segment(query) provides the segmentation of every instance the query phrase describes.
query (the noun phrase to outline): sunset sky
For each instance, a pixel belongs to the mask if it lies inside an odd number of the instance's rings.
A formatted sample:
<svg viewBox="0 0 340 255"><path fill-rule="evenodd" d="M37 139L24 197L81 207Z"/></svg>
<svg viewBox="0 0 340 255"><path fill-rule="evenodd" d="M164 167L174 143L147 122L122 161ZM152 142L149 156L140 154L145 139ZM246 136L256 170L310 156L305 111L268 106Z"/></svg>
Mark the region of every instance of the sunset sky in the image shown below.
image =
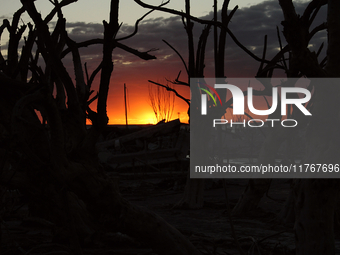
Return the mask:
<svg viewBox="0 0 340 255"><path fill-rule="evenodd" d="M187 37L180 17L175 16L156 11L140 23L138 34L122 43L141 51L156 50L149 53L156 56L156 60L144 61L133 55L116 48L113 55L114 64L108 101L109 124L125 124L123 88L125 82L128 90L128 123L133 124L154 123L155 119L149 101L148 80L162 82L166 78L173 81L182 70L181 80L187 81L184 68L177 55L162 40L166 40L182 54L185 60L187 59ZM264 1L246 0L230 0L229 9L233 8L237 3L240 7L236 12L229 26L240 42L258 56L262 55L264 35L268 34L268 41L267 60L277 52L279 48L276 31L276 25L282 30L280 23L284 17L277 0ZM65 7L63 12L67 22L67 29L70 37L77 42L95 38L102 38L103 34L102 20L108 20L110 0L79 0L77 2ZM226 48L226 77L254 77L259 64L236 46L232 40L228 37ZM135 21L149 10L141 7L132 0L120 1L120 20L123 24L117 37L127 35L133 31ZM101 60L102 45L96 45L81 50L82 61L87 64L90 73L97 67ZM201 0L192 1L192 14L203 19L212 19L213 1ZM11 21L13 13L22 6L19 0L0 0L1 5L0 12L1 19L7 18ZM213 77L213 62L212 31L211 31L206 53L206 62L205 77ZM187 122L187 104L176 97L173 118L179 117L182 122ZM36 4L43 17L47 15L52 6L48 0L36 0ZM316 51L326 36L326 32L319 32L310 45L310 49ZM184 10L184 0L171 0L167 7L178 10ZM8 34L4 33L1 38L1 49L4 56L6 56ZM194 27L195 41L196 46L203 27L196 23ZM190 98L189 88L178 86L174 87L185 97ZM301 13L305 5L304 1L295 1L296 12ZM71 55L62 59L66 67L71 67ZM317 18L312 27L320 24L325 21L324 18ZM162 1L146 0L148 4L159 5ZM30 22L28 15L24 14L22 18L22 22ZM96 102L90 106L95 110ZM219 10L223 1L219 1ZM97 78L94 85L98 85ZM73 74L71 68L69 74ZM324 8L321 12L325 12Z"/></svg>

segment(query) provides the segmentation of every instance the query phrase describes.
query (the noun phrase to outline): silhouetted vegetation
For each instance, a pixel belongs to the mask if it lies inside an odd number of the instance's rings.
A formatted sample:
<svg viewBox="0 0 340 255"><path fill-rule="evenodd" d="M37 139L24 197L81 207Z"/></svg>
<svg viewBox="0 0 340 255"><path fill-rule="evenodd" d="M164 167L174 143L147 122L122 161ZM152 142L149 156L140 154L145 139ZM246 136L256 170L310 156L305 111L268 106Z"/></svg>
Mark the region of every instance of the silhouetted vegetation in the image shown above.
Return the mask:
<svg viewBox="0 0 340 255"><path fill-rule="evenodd" d="M42 17L32 0L21 0L22 6L14 15L12 21L4 20L0 28L0 36L6 29L9 34L6 57L0 53L0 240L1 254L99 254L224 254L228 253L251 254L336 254L334 233L339 186L339 179L297 179L292 181L260 179L242 180L199 180L187 178L188 131L177 121L163 123L131 133L127 130L108 133L107 103L110 83L114 70L112 54L117 47L144 60L156 59L149 51L141 52L125 45L122 41L135 35L138 30L138 24L146 15L136 22L135 31L129 36L118 38L119 24L119 0L110 0L109 21L103 21L104 30L103 38L80 42L73 41L68 35L62 8L77 0L52 0L54 7L46 17ZM271 78L277 69L284 70L288 78L313 77L340 77L340 3L336 0L312 0L302 15L296 14L292 0L278 0L284 15L283 34L287 43L284 47L278 30L279 52L270 60L266 59L267 37L264 37L263 55L259 58L239 42L228 26L238 7L228 12L229 0L224 1L219 22L217 15L217 0L214 1L214 20L204 20L190 15L190 0L185 0L185 12L165 8L166 2L156 7L136 0L137 4L149 9L181 16L187 36L188 56L187 62L170 43L166 42L180 58L186 72L185 81L180 79L181 71L172 83L189 87L191 77L204 77L206 46L210 30L213 29L215 76L224 79L226 38L230 37L246 53L259 63L257 78ZM306 147L302 162L339 164L340 143L338 134L340 125L338 101L340 86L313 86L312 112L314 116L307 121L295 108L289 110L289 115L299 120L306 131ZM288 151L292 148L293 131L278 127L270 131L258 153L258 163L274 164L282 144L286 144L287 160L294 161ZM82 62L79 48L102 44L102 61L91 73ZM309 42L316 33L327 28L328 34L327 59L318 60L323 44L317 53L309 51ZM328 21L312 29L311 25L321 7L328 4ZM222 108L210 112L220 118L232 104L224 93ZM194 22L205 25L195 48L193 30ZM171 86L152 82L182 99L190 106L192 102L182 96ZM263 83L263 90L254 91L254 95L267 96L271 94L272 84ZM67 69L62 60L68 54L72 55L73 70ZM33 22L19 26L21 16L25 11ZM93 81L100 72L99 92L94 96ZM173 106L171 102L163 118L168 121ZM116 171L123 163L130 163L124 173ZM154 110L162 103L159 95L153 110L158 113L163 109ZM53 17L58 17L55 26L48 28ZM199 113L198 109L192 109L190 118ZM88 118L93 123L89 129L85 124ZM257 208L264 199L264 210ZM144 205L158 213L139 207ZM191 91L194 99L199 91ZM182 208L197 209L202 211L186 210ZM278 113L274 112L271 117L276 118ZM71 77L71 71L75 76L75 81Z"/></svg>

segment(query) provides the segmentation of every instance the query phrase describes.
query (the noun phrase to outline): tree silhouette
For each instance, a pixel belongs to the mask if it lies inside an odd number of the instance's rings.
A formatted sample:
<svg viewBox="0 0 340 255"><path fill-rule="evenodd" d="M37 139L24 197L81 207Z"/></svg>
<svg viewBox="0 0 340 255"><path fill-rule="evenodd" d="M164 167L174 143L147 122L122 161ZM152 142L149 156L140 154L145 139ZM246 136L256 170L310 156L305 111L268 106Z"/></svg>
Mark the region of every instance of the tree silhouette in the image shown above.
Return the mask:
<svg viewBox="0 0 340 255"><path fill-rule="evenodd" d="M205 54L207 41L212 25L214 28L214 40L215 74L219 77L224 77L224 55L227 30L231 35L235 42L247 51L247 50L236 38L228 28L228 24L238 7L237 5L228 15L228 10L229 0L224 0L221 15L222 22L217 21L217 1L214 1L214 9L215 17L213 21L205 20L200 19L191 15L190 8L191 4L190 0L185 0L185 12L181 12L163 7L158 7L147 4L139 0L134 1L145 8L153 9L181 16L187 36L188 50L188 58L187 63L182 56L171 44L164 40L163 40L168 46L174 50L181 60L185 68L187 79L186 81L180 80L180 71L177 78L170 82L174 83L172 84L190 87L190 78L204 77L205 61ZM177 208L185 207L193 209L198 209L203 207L204 179L190 179L188 174L187 182L183 197L176 205ZM185 98L174 89L162 84L150 80L148 81L154 84L163 87L170 91L174 92L176 96L183 100L187 103L189 108L188 111L189 119L190 121L190 112L198 115L198 111L190 111L190 101L189 99ZM205 25L198 40L196 53L195 51L193 29L195 22ZM225 111L231 104L231 101L223 104L222 111L215 113L216 118L223 116ZM192 95L191 98L198 98L197 91L191 91ZM221 94L221 96L225 103L226 94ZM218 37L217 30L218 26L221 31ZM208 127L202 129L204 133L209 127Z"/></svg>
<svg viewBox="0 0 340 255"><path fill-rule="evenodd" d="M61 8L77 0L53 1L54 9L44 18L38 13L33 0L21 0L23 6L14 14L12 22L5 20L0 28L0 36L6 28L10 34L7 57L0 54L0 163L0 186L19 190L27 199L31 215L47 219L55 224L54 240L69 245L73 253L82 254L83 240L115 230L130 235L148 244L159 254L201 254L179 231L158 216L131 204L120 195L116 185L107 175L97 160L95 144L107 124L108 119L106 111L107 98L111 76L114 69L112 55L114 48L120 48L145 60L156 58L147 52L140 52L125 45L121 41L136 34L139 22L144 16L136 22L136 30L129 37L116 38L119 30L118 14L119 0L111 0L109 23L104 21L104 38L80 42L73 41L66 32L66 22ZM164 8L165 3L159 6L151 6L137 0L138 4L154 10L166 11L182 17L188 37L189 60L186 69L189 79L185 82L180 81L178 76L173 82L188 85L190 77L204 77L205 45L211 26L214 30L216 77L224 77L224 42L227 32L236 44L261 63L256 77L272 77L274 69L280 68L286 71L288 77L339 77L340 69L340 3L336 0L312 0L301 17L295 12L292 0L279 0L284 16L283 27L287 45L283 48L279 39L281 51L270 61L266 60L266 39L262 58L255 56L238 41L227 26L232 14L226 15L228 1L224 1L222 22L217 21L216 12L214 20L202 20L190 15L190 1L186 0L186 9L185 13ZM307 179L295 180L291 195L295 213L296 254L334 254L334 215L338 197L339 183L338 179ZM338 106L340 87L335 85L323 84L314 86L312 117L307 126L307 143L304 162L313 163L339 164L340 143L338 133L340 110ZM246 211L257 206L258 202L269 187L270 180L251 180L248 187L234 211ZM275 158L278 148L291 134L279 128L272 131L261 150L259 161L272 162ZM90 76L88 68L83 69L79 49L94 44L103 44L103 60ZM320 30L328 28L328 41L327 60L318 61L318 56L322 48L316 53L310 52L308 44L313 35ZM183 201L198 207L202 206L201 197L204 185L203 181L193 182L188 185ZM310 30L311 24L321 6L328 4L328 22ZM192 31L194 21L205 25L195 53ZM62 61L67 54L72 54L74 82ZM99 92L96 96L91 87L95 77L101 71ZM19 26L20 17L26 11L34 23ZM218 115L222 116L226 108L232 105L232 101L226 101ZM48 24L56 14L58 20L52 31ZM18 47L27 28L28 33L21 51ZM263 84L266 89L257 95L263 95L270 90L271 84ZM86 129L86 117L93 122L92 129ZM97 103L96 112L89 107L96 99ZM291 54L288 61L285 54ZM217 28L221 31L218 39ZM293 108L292 114L298 114Z"/></svg>
<svg viewBox="0 0 340 255"><path fill-rule="evenodd" d="M299 78L306 75L305 71L307 66L300 70L297 66L296 58L292 57L292 49L289 43L283 47L281 40L279 29L277 28L278 39L280 47L280 52L275 55L269 63L261 63L260 67L256 76L257 78L268 77L272 77L275 69L283 69L288 78ZM291 111L291 116L299 120L299 128L295 130L290 130L280 127L279 126L272 130L261 149L259 157L259 162L266 164L274 164L277 153L282 143L293 138L301 127L306 127L308 120L298 112L300 111L294 108ZM270 179L250 179L246 189L239 200L233 211L234 214L239 214L256 208L262 197L269 189L271 181ZM312 1L308 6L301 18L304 24L303 33L305 38L303 38L306 49L310 41L316 33L325 29L326 29L326 22L318 25L312 29L311 26L321 7L327 3L327 1ZM318 53L311 53L310 59L312 55L315 63L316 61L320 67L324 67L326 60L326 58L318 62L317 57L318 58L324 45L322 44L317 52ZM277 112L273 113L273 118L281 118ZM265 86L265 90L271 89L271 86ZM286 217L287 212L283 212L282 217ZM295 86L295 84L290 84L290 86ZM291 160L291 155L287 157ZM288 59L285 55L289 55ZM313 73L317 77L317 73ZM281 65L276 65L281 62ZM309 107L313 104L311 103Z"/></svg>
<svg viewBox="0 0 340 255"><path fill-rule="evenodd" d="M163 120L167 122L171 120L174 108L175 99L175 95L168 90L172 89L170 84L166 84L165 87L158 86L156 87L149 85L148 89L149 91L149 98L150 104L152 108L156 118L156 121L159 122Z"/></svg>
<svg viewBox="0 0 340 255"><path fill-rule="evenodd" d="M288 78L297 78L301 77L314 78L332 78L339 77L340 70L339 51L339 35L340 21L339 17L340 5L338 1L322 1L317 0L311 1L301 16L297 14L292 0L279 0L284 16L283 33L288 44L284 47L280 46L281 50L267 66L261 65L257 77L271 77L276 64L281 60ZM338 179L298 179L293 181L293 189L287 203L293 205L293 210L285 208L282 217L291 217L292 211L295 215L296 254L335 254L333 227L334 216L338 193ZM339 164L338 157L339 147L337 142L338 124L339 120L338 116L337 99L339 95L339 86L330 80L322 84L313 85L314 91L311 110L313 115L308 121L296 111L292 111L293 117L300 120L306 128L306 149L302 163L313 164ZM271 180L267 179L251 179L246 189L233 210L234 214L245 212L255 208L269 187ZM260 163L274 163L278 149L283 142L289 140L293 135L292 131L278 127L277 129L273 129L262 147L259 157ZM328 42L327 57L320 61L318 59L323 43L317 53L308 49L309 40L318 32L327 28L328 32ZM321 6L328 4L327 23L320 24L311 30L311 25ZM289 53L289 63L285 62L284 53Z"/></svg>
<svg viewBox="0 0 340 255"><path fill-rule="evenodd" d="M255 59L261 62L257 77L272 77L274 71L277 67L285 70L288 78L295 78L305 76L309 78L322 77L339 77L340 53L339 43L340 37L339 29L340 25L339 15L340 11L340 3L335 0L312 0L301 16L296 13L292 0L278 0L284 14L283 33L287 42L287 46L283 47L280 40L280 52L269 61L265 60L266 46L266 40L262 59L251 54L236 40L237 44ZM333 218L338 192L338 181L331 179L308 179L304 180L296 180L292 194L294 198L295 215L296 247L297 254L334 254ZM337 102L339 95L339 86L325 84L314 87L314 95L312 100L313 116L308 124L307 133L307 145L303 162L312 163L323 163L338 164L339 143L337 138L339 117ZM222 27L235 39L230 30L216 21L216 16L214 21L207 21L199 19L190 15L190 4L186 1L186 13L160 7L155 9L182 16L187 21L185 27L188 34L189 56L187 72L189 77L202 77L195 73L194 48L190 22L194 21L203 24ZM234 209L234 213L244 212L256 207L261 198L269 188L271 180L261 179L251 179L245 192ZM260 162L273 162L281 144L292 136L286 129L278 128L269 135L260 153ZM328 28L328 43L327 58L319 62L318 58L323 46L322 44L316 54L308 49L309 42L316 32ZM328 3L328 15L327 22L319 25L311 29L312 23L321 7ZM293 116L299 119L307 126L307 122L293 108L292 112ZM271 84L264 84L265 88L262 95L271 90ZM150 8L150 6L138 0L134 1L145 7ZM217 40L215 31L215 54L217 47ZM290 54L289 62L285 59L285 54Z"/></svg>
<svg viewBox="0 0 340 255"><path fill-rule="evenodd" d="M192 244L177 230L165 222L161 217L131 204L121 196L116 185L100 165L97 158L95 144L108 122L106 110L108 92L113 68L112 51L116 48L120 48L145 60L156 58L147 52L140 52L121 43L122 40L130 37L137 33L139 23L145 16L136 21L136 29L131 35L124 38L116 38L119 29L118 16L119 0L111 0L109 22L104 21L104 38L75 43L68 35L66 28L66 20L63 15L62 8L76 0L51 1L54 5L53 9L44 19L39 13L33 0L21 0L22 7L15 13L11 24L5 19L0 31L8 30L10 34L7 59L0 55L0 85L2 92L0 96L1 158L0 185L17 189L27 198L30 214L49 220L56 225L54 236L55 241L69 245L75 254L81 254L83 241L106 232L117 231L133 236L147 243L157 251L163 254L200 254ZM90 76L85 65L85 80L79 49L94 44L103 44L103 57L101 63ZM61 59L71 52L75 82L71 78ZM94 92L91 88L94 78L101 71L98 95L90 97ZM20 17L25 11L34 23L19 26ZM29 32L19 55L19 42L28 26ZM56 14L59 18L52 32L49 28L48 24ZM97 112L88 106L97 99ZM86 118L90 119L93 125L90 129L86 129Z"/></svg>
<svg viewBox="0 0 340 255"><path fill-rule="evenodd" d="M308 77L326 77L330 78L339 77L340 71L340 52L339 48L340 38L340 20L339 16L340 10L340 5L339 1L330 0L328 1L312 1L308 6L301 17L295 11L292 1L286 0L279 1L284 15L284 20L282 24L284 28L283 32L287 42L292 52L292 63L294 63L294 71L302 73ZM339 188L339 183L338 179L304 179L297 182L295 189L295 212L296 250L297 254L335 254L333 227L335 207ZM318 84L314 86L315 91L315 95L313 103L313 114L307 130L307 150L304 158L304 162L311 163L316 163L339 164L338 156L339 150L338 136L339 110L337 106L337 101L340 93L338 84L333 84L330 80L328 84ZM328 4L327 25L328 37L327 61L324 68L318 61L315 53L311 52L308 48L308 43L311 34L307 32L314 14L323 4Z"/></svg>

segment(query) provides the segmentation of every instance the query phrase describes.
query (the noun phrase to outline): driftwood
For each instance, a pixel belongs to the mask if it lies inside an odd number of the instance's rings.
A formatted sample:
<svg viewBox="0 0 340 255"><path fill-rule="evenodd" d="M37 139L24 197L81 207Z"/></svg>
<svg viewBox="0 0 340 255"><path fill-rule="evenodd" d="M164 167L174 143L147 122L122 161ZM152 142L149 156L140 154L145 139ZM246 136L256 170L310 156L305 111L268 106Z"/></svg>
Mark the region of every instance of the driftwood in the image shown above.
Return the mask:
<svg viewBox="0 0 340 255"><path fill-rule="evenodd" d="M153 165L159 164L181 162L190 160L187 157L189 149L190 143L189 137L189 133L184 130L179 130L177 140L174 147L150 150L145 149L141 151L130 153L124 153L114 154L107 150L99 152L99 156L101 163L110 167L114 169L118 169L142 166L148 166L154 170L159 171L160 170ZM136 132L126 136L122 136L123 140L129 139L134 136L138 136L140 138L145 138L150 137L150 134L159 134L160 129L164 133L166 133L175 127L177 130L177 120L172 122L159 125L161 127L167 127L161 129L157 126L151 127L141 131ZM109 141L110 143L113 141L120 141L120 138ZM141 136L142 134L147 136Z"/></svg>
<svg viewBox="0 0 340 255"><path fill-rule="evenodd" d="M123 154L113 155L108 159L107 163L117 163L130 162L134 160L141 160L146 161L158 158L163 158L167 157L176 156L176 154L179 150L176 148L172 148L170 149L166 149L150 151L143 151L135 153L129 153Z"/></svg>
<svg viewBox="0 0 340 255"><path fill-rule="evenodd" d="M179 129L180 125L180 123L179 119L177 119L166 123L162 123L130 134L111 140L98 143L96 145L97 150L99 151L106 148L115 146L113 147L119 148L121 144L141 138L148 138L153 137L157 135L163 135L174 131Z"/></svg>

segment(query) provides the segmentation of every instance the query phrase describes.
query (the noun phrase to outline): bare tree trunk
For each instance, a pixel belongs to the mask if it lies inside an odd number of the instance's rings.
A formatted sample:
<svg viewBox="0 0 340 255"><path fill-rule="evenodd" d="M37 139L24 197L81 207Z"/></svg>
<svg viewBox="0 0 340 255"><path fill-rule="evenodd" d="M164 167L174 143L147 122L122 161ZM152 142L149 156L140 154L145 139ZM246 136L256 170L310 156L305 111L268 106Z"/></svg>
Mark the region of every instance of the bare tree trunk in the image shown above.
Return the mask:
<svg viewBox="0 0 340 255"><path fill-rule="evenodd" d="M323 254L327 255L335 254L333 230L335 206L337 200L339 188L339 179L303 179L295 193L295 213L296 254L302 255L313 254ZM293 60L296 64L296 68L309 77L340 77L340 51L339 47L340 39L340 2L336 0L328 0L328 15L327 19L328 29L328 39L327 62L325 69L322 69L318 64L316 57L308 50L306 38L308 38L308 23L309 17L299 17L295 12L293 4L290 0L279 0L285 19L284 24L284 35L292 50L292 56ZM338 133L340 123L338 102L340 95L340 89L338 84L331 84L329 81L324 84L318 84L314 86L314 101L312 115L307 131L307 149L304 163L327 164L335 165L340 163L339 159L340 147L339 148L340 140ZM320 4L326 1L321 1Z"/></svg>
<svg viewBox="0 0 340 255"><path fill-rule="evenodd" d="M334 238L334 213L338 192L338 180L318 179L310 179L303 181L299 190L297 190L295 199L296 217L295 225L296 241L296 254L301 255L313 254L334 255L335 253Z"/></svg>
<svg viewBox="0 0 340 255"><path fill-rule="evenodd" d="M204 203L204 197L205 179L192 179L188 176L183 196L181 200L173 207L177 208L198 209L199 209L203 207Z"/></svg>
<svg viewBox="0 0 340 255"><path fill-rule="evenodd" d="M10 77L20 63L13 58L9 67L6 61L0 68L0 88L3 93L0 94L0 127L7 131L0 134L0 150L5 150L8 155L0 169L0 185L10 184L24 192L28 196L30 213L38 215L55 223L56 227L55 240L69 243L75 254L82 254L81 241L95 233L120 231L143 241L160 254L201 254L180 232L154 213L133 205L121 197L115 184L107 175L98 163L95 147L95 142L100 130L107 125L106 104L110 79L113 67L112 60L112 50L116 45L115 36L118 31L118 0L111 0L110 23L104 22L104 40L99 42L104 44L101 82L98 99L98 115L94 124L96 129L86 130L85 121L85 111L92 113L87 107L88 91L83 78L82 67L78 50L79 45L70 40L66 40L71 49L77 82L75 86L60 58L60 54L65 45L65 21L60 8L74 1L55 2L55 9L43 20L32 0L21 0L23 7L17 12L10 28L13 32L10 38L11 52L8 57L17 57L18 48L13 48L25 29L18 29L17 25L21 14L26 10L34 22L36 29L29 32L32 37L36 32L39 52L29 64L32 75L30 82L25 79L21 82L15 77ZM58 12L59 21L51 35L47 23ZM38 68L37 64L40 55L44 57L47 73ZM66 93L55 97L52 92L54 83L58 88L57 93ZM27 73L28 67L22 64L21 75ZM36 115L35 109L41 112L41 119ZM16 160L15 155L20 155L21 161ZM68 107L64 107L66 96ZM3 144L9 144L5 149Z"/></svg>
<svg viewBox="0 0 340 255"><path fill-rule="evenodd" d="M334 220L335 206L338 198L339 186L339 179L306 179L301 181L301 185L295 194L295 211L296 219L295 223L296 243L297 254L327 254L335 254L334 245ZM323 164L335 166L340 164L339 158L340 148L339 149L340 139L338 133L338 128L340 124L339 117L340 113L337 100L340 96L340 90L338 85L319 84L315 92L315 98L313 116L313 120L309 125L307 135L307 154L304 162L309 164L313 163L318 164Z"/></svg>
<svg viewBox="0 0 340 255"><path fill-rule="evenodd" d="M177 229L170 225L163 219L154 213L133 205L123 198L119 194L115 185L106 175L105 173L101 173L92 168L83 168L82 164L75 164L74 168L81 168L83 174L76 179L72 184L78 195L85 203L90 213L96 219L97 227L100 226L100 231L112 231L113 229L129 235L148 244L157 252L161 254L181 254L185 255L190 254L201 254ZM75 174L70 171L70 175Z"/></svg>
<svg viewBox="0 0 340 255"><path fill-rule="evenodd" d="M202 71L203 75L203 69L198 71L198 66L202 66L204 68L202 64L204 61L204 57L205 43L208 35L203 36L205 30L203 30L201 38L203 37L203 48L202 50L202 46L196 51L201 53L203 49L203 57L199 60L202 62L197 62L197 66L195 66L195 56L194 49L193 28L194 24L190 18L190 0L185 0L186 10L186 22L185 27L188 38L188 50L189 54L188 61L188 84L190 84L190 78L193 78L197 76L199 71ZM178 208L180 207L194 209L199 209L203 207L204 199L203 197L204 193L204 179L190 179L190 168L188 173L187 180L184 193L182 199L174 206Z"/></svg>
<svg viewBox="0 0 340 255"><path fill-rule="evenodd" d="M198 45L196 57L196 66L194 66L194 50L193 43L192 26L188 27L190 12L190 0L186 0L186 4L187 24L186 28L188 36L189 52L189 76L188 82L190 85L190 78L199 77L204 77L205 47L210 28L210 26L206 27L202 32ZM214 0L214 22L216 22L214 26L214 51L215 71L216 77L224 77L224 58L226 34L226 28L237 8L237 5L228 17L227 11L229 2L228 0L224 1L221 15L222 17L222 23L224 26L221 30L219 39L218 35L217 24L217 0ZM190 179L190 175L188 175L185 189L183 197L175 206L178 207L182 207L194 209L202 208L204 203L204 179ZM226 99L226 94L222 94L222 98ZM202 129L204 132L210 128L208 125L206 129Z"/></svg>
<svg viewBox="0 0 340 255"><path fill-rule="evenodd" d="M245 190L242 194L232 211L232 214L235 215L241 214L257 208L260 201L269 188L270 187L271 179L250 179ZM260 164L275 164L275 159L278 151L282 143L286 138L286 133L285 128L279 126L274 128L266 139L261 149L258 160Z"/></svg>
<svg viewBox="0 0 340 255"><path fill-rule="evenodd" d="M300 184L300 180L298 179L293 179L291 185L288 197L286 199L285 203L281 209L280 213L278 214L278 218L284 225L291 226L294 224L295 220L295 209L294 211L295 203L295 192L297 191Z"/></svg>
<svg viewBox="0 0 340 255"><path fill-rule="evenodd" d="M107 99L112 70L113 72L112 52L116 45L112 43L119 29L118 16L119 0L112 0L111 2L110 15L110 19L109 23L103 20L104 26L104 36L103 53L102 68L98 99L97 108L98 120L97 124L100 131L106 126L108 122L108 118L106 110L107 108Z"/></svg>

